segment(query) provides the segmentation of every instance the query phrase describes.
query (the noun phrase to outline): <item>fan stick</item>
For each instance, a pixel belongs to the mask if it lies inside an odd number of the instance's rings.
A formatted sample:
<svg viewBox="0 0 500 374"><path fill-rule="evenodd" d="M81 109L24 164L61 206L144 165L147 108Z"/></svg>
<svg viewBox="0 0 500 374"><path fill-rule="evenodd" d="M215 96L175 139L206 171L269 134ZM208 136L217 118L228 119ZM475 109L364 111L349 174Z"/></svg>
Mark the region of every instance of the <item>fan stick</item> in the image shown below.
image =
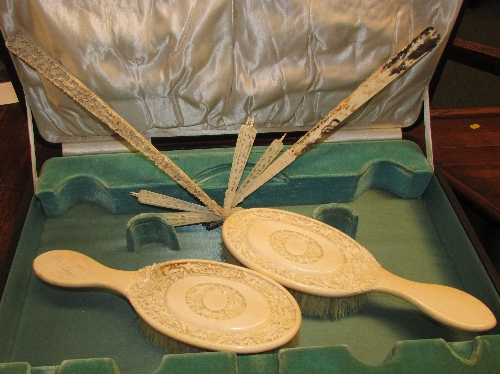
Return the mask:
<svg viewBox="0 0 500 374"><path fill-rule="evenodd" d="M440 40L440 35L433 27L429 27L424 30L416 37L403 49L388 60L353 92L296 142L290 149L285 152L258 177L239 199L241 201L260 187L280 172L290 164L301 154L322 137L329 133L350 115L367 102L379 92L420 60L436 47Z"/></svg>
<svg viewBox="0 0 500 374"><path fill-rule="evenodd" d="M173 213L157 213L161 216L164 216L174 227L191 225L203 223L207 223L216 222L220 220L216 215L210 212L204 214L196 212L177 212Z"/></svg>
<svg viewBox="0 0 500 374"><path fill-rule="evenodd" d="M28 37L19 31L14 31L6 38L6 45L9 50L29 65L58 88L99 119L157 165L163 171L179 184L202 202L216 215L221 218L226 218L229 214L213 200L169 158L158 150L144 137L87 87L75 77L57 61Z"/></svg>
<svg viewBox="0 0 500 374"><path fill-rule="evenodd" d="M190 203L185 201L161 194L145 190L141 190L137 193L135 192L131 192L131 196L137 197L140 203L154 206L173 209L196 213L205 214L210 213L210 211L207 207L196 204Z"/></svg>
<svg viewBox="0 0 500 374"><path fill-rule="evenodd" d="M246 196L247 189L262 173L271 163L281 151L283 148L283 140L285 135L280 139L275 139L271 144L266 150L259 160L255 165L247 177L242 183L236 192L236 195L233 202L232 207L236 206L243 200L242 196Z"/></svg>
<svg viewBox="0 0 500 374"><path fill-rule="evenodd" d="M227 210L234 206L233 203L235 197L236 191L245 167L257 133L257 130L253 127L254 117L249 117L245 125L241 126L238 135L237 143L235 148L228 186L226 192L225 192L224 207Z"/></svg>

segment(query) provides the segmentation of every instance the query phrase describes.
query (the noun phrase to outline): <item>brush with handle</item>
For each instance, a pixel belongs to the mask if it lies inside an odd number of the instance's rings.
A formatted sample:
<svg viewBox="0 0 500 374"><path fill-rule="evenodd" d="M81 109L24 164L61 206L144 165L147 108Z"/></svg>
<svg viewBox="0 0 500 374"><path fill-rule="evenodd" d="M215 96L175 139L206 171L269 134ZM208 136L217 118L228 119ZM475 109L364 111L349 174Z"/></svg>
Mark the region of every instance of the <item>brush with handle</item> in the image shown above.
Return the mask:
<svg viewBox="0 0 500 374"><path fill-rule="evenodd" d="M229 214L213 200L168 157L157 149L145 138L108 105L44 50L20 31L16 30L9 34L6 40L6 45L10 52L16 55L30 66L39 74L44 77L109 127L152 161L163 171L179 184L202 202L216 215L221 218L225 218Z"/></svg>
<svg viewBox="0 0 500 374"><path fill-rule="evenodd" d="M329 133L350 115L367 102L379 92L420 60L436 47L440 40L440 35L434 28L428 27L417 36L403 49L388 60L356 89L356 90L331 111L319 122L297 141L290 149L285 152L268 167L246 190L245 194L241 194L235 204L240 203L246 197L252 193L290 164L309 147L325 135Z"/></svg>
<svg viewBox="0 0 500 374"><path fill-rule="evenodd" d="M226 350L241 353L254 353L277 349L285 345L296 344L301 321L300 309L291 294L276 282L254 271L233 265L198 259L170 261L145 267L136 271L126 271L109 268L78 252L67 250L53 250L40 255L33 261L33 268L36 275L45 282L62 287L95 287L113 290L125 296L142 320L145 334L168 353L194 352L206 350Z"/></svg>
<svg viewBox="0 0 500 374"><path fill-rule="evenodd" d="M223 241L232 256L240 263L273 279L289 289L297 300L304 314L320 316L343 316L346 308L351 308L350 298L355 297L354 307L358 306L358 296L370 292L379 292L396 296L409 302L432 318L447 326L468 331L486 331L496 326L496 317L488 307L478 299L463 291L443 285L421 283L404 279L391 273L383 268L369 251L349 236L329 225L306 216L286 211L267 208L253 208L236 212L226 219L222 228Z"/></svg>

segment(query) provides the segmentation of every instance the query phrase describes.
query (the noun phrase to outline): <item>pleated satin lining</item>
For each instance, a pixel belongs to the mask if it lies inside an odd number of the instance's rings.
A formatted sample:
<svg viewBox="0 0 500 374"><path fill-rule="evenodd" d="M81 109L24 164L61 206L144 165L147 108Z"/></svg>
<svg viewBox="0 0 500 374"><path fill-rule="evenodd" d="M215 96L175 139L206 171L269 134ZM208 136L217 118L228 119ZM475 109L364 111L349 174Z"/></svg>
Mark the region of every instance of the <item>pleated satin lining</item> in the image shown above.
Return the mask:
<svg viewBox="0 0 500 374"><path fill-rule="evenodd" d="M118 0L74 0L70 1L6 0L0 3L1 27L4 34L18 28L36 41L137 129L148 136L194 135L236 131L248 116L255 116L255 126L261 131L290 131L304 129L313 125L353 90L388 58L428 25L436 27L446 42L460 7L461 0L325 0L321 1L277 0L172 0L168 1ZM35 72L23 64L15 62L40 132L50 142L92 140L110 134L110 130L48 82L41 80ZM421 106L422 93L429 82L444 46L442 42L440 47L373 100L350 120L349 126L386 127L409 125L415 121Z"/></svg>

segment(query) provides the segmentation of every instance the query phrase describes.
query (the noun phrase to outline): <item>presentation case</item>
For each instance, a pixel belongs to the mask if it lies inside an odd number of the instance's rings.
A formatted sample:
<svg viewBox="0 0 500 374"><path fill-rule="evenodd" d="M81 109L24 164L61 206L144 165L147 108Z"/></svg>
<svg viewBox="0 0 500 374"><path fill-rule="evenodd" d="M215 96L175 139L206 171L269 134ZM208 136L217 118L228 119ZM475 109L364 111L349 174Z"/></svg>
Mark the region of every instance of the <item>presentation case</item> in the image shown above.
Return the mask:
<svg viewBox="0 0 500 374"><path fill-rule="evenodd" d="M251 117L259 134L245 170L249 172L274 138L284 137L285 147L316 123L422 29L433 25L441 35L441 43L426 57L361 108L329 137L319 142L241 203L241 207L271 207L297 212L331 223L351 235L372 253L386 270L413 281L443 284L464 290L482 300L499 317L500 297L434 172L431 158L416 143L402 139L402 128L415 124L423 108L425 118L427 87L447 42L461 6L461 1L394 0L328 1L162 1L52 2L11 0L0 4L1 29L5 39L14 30L22 30L147 138L164 147L165 153L213 199L222 205L229 178L238 129ZM405 301L383 294L371 293L357 314L339 319L303 317L299 347L251 355L217 352L166 355L140 332L134 310L124 298L107 291L91 289L61 289L39 281L30 267L35 256L52 249L69 249L86 254L109 267L132 271L154 263L183 258L196 258L223 261L221 229L208 230L203 224L173 227L162 214L167 210L142 204L130 193L147 190L197 203L196 199L96 118L21 61L12 56L29 108L40 134L49 142L62 143L63 156L47 160L36 178L35 190L0 306L0 373L169 373L173 372L230 373L445 372L495 372L500 365L500 328L479 334L455 330L434 322Z"/></svg>

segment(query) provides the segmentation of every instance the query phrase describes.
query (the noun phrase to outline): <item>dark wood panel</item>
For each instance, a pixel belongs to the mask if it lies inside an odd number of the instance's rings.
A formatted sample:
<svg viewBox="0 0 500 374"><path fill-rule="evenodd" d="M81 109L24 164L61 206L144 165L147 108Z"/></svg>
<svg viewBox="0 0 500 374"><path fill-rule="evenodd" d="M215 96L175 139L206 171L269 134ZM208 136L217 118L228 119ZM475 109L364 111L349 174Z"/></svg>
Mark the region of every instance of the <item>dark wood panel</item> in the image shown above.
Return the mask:
<svg viewBox="0 0 500 374"><path fill-rule="evenodd" d="M478 147L482 148L487 147L497 147L500 142L500 123L496 126L492 123L486 123L482 121L478 121L472 125L472 123L463 125L458 124L455 126L449 128L450 132L444 132L448 134L452 133L456 133L452 136L434 136L433 144L439 148L444 149L449 149L465 147ZM478 124L482 127L475 129L469 128L474 124Z"/></svg>
<svg viewBox="0 0 500 374"><path fill-rule="evenodd" d="M470 176L472 181L477 182L479 179L483 184L488 179L494 187L500 187L500 180L491 177L497 173L498 168L494 166L483 165L482 167L478 168L474 166L472 167L459 165L459 166L447 168L452 172L453 175L460 176Z"/></svg>
<svg viewBox="0 0 500 374"><path fill-rule="evenodd" d="M500 108L474 108L470 109L455 109L435 110L431 111L432 127L432 134L435 163L440 166L456 194L472 208L500 227ZM423 129L420 125L406 134L423 141ZM471 124L479 124L480 128L474 129L470 128Z"/></svg>
<svg viewBox="0 0 500 374"><path fill-rule="evenodd" d="M455 61L496 75L500 75L500 49L459 38L455 38L453 45L449 52L448 58Z"/></svg>
<svg viewBox="0 0 500 374"><path fill-rule="evenodd" d="M435 147L434 157L441 167L445 168L451 166L457 166L461 165L464 166L487 167L493 169L500 168L500 146L490 146L484 147L468 146L457 148L443 148Z"/></svg>
<svg viewBox="0 0 500 374"><path fill-rule="evenodd" d="M447 151L451 148L474 147L484 148L484 151L488 151L485 147L500 146L500 112L497 114L493 112L489 115L482 115L476 110L470 113L459 111L458 117L455 112L447 111L439 111L433 112L432 123L433 143L437 149L443 149Z"/></svg>
<svg viewBox="0 0 500 374"><path fill-rule="evenodd" d="M489 117L493 119L497 116L500 116L500 107L490 107L486 108L462 108L440 109L432 109L432 117L434 120L438 120L454 118L461 120L467 121L472 120L479 118Z"/></svg>
<svg viewBox="0 0 500 374"><path fill-rule="evenodd" d="M487 196L489 203L493 206L500 207L500 177L498 174L498 168L492 168L480 167L466 168L458 166L460 167L448 167L447 172L455 178L462 181L466 181L467 185L474 191L478 191L483 196Z"/></svg>
<svg viewBox="0 0 500 374"><path fill-rule="evenodd" d="M3 290L13 253L13 248L17 242L19 227L16 227L16 222L23 203L24 192L31 180L31 166L28 136L27 122L20 104L8 104L0 107L0 160L0 255L0 295Z"/></svg>

